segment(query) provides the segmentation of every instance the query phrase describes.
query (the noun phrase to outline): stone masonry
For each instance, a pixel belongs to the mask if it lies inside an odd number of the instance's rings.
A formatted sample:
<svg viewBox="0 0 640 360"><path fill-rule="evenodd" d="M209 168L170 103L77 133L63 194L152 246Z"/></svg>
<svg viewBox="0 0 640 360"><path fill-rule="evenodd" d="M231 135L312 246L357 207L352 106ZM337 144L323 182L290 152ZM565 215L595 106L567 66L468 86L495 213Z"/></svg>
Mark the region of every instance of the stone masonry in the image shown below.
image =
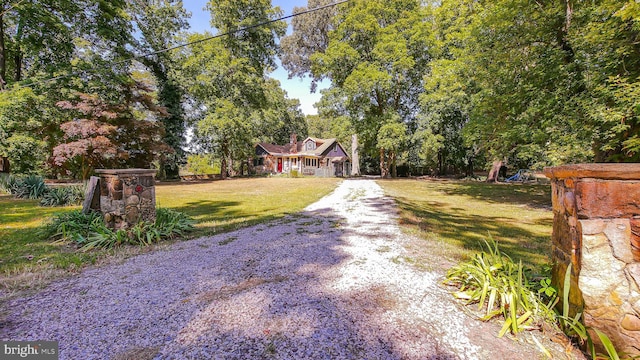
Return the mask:
<svg viewBox="0 0 640 360"><path fill-rule="evenodd" d="M581 164L545 168L545 174L551 179L554 220L552 240L553 263L553 282L562 291L563 279L569 264L572 264L570 299L570 313L583 312L585 325L600 330L610 337L617 349L632 355L640 355L640 164Z"/></svg>
<svg viewBox="0 0 640 360"><path fill-rule="evenodd" d="M108 227L116 230L129 228L141 221L154 222L156 217L155 184L155 175L157 170L141 169L99 169L94 172L100 175L100 209L104 216L104 220Z"/></svg>

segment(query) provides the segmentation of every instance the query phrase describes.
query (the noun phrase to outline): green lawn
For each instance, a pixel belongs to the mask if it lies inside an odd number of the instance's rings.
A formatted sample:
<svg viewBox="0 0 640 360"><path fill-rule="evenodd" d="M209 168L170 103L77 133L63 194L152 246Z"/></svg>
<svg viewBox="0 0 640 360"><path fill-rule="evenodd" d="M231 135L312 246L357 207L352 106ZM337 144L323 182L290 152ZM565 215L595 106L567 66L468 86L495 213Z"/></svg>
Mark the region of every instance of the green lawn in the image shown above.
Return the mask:
<svg viewBox="0 0 640 360"><path fill-rule="evenodd" d="M261 178L195 183L175 183L161 184L156 187L157 206L175 209L187 213L198 221L193 237L212 234L277 218L300 211L307 205L316 201L333 190L339 181L338 179L296 178ZM80 207L51 208L38 206L38 202L31 200L19 200L7 195L0 195L0 279L0 287L7 284L9 278L19 277L25 273L42 273L52 270L77 270L86 265L115 254L122 254L123 250L100 250L82 253L65 244L53 244L39 236L39 229L54 213L71 211Z"/></svg>
<svg viewBox="0 0 640 360"><path fill-rule="evenodd" d="M498 242L501 249L516 261L521 260L528 266L539 269L543 265L550 263L550 250L553 216L551 209L550 185L494 184L479 182L412 180L385 180L377 182L384 188L386 193L395 199L401 210L401 222L409 231L424 239L425 253L443 257L456 262L471 255L481 249L484 244L483 240L490 236Z"/></svg>
<svg viewBox="0 0 640 360"><path fill-rule="evenodd" d="M331 192L340 180L333 178L260 178L258 179L240 179L229 181L206 182L193 184L188 183L162 184L156 187L157 206L168 208L184 212L191 216L198 222L196 235L207 235L270 220L301 211L305 207Z"/></svg>

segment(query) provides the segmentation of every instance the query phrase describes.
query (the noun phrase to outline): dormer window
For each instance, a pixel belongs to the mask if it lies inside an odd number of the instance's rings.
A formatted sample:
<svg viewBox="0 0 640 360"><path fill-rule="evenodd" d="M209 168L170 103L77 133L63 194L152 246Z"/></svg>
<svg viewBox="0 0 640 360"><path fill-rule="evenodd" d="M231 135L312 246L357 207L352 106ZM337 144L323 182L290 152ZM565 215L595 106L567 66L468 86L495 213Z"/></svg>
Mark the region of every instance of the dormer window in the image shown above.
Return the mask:
<svg viewBox="0 0 640 360"><path fill-rule="evenodd" d="M312 141L308 141L306 144L306 150L315 150L316 146L315 147L315 142Z"/></svg>

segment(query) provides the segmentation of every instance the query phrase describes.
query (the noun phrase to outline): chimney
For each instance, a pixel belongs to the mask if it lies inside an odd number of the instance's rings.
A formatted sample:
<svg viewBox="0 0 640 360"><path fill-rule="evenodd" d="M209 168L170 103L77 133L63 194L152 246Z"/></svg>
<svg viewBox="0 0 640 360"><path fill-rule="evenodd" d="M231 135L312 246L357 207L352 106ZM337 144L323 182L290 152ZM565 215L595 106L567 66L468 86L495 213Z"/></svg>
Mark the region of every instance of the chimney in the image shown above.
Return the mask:
<svg viewBox="0 0 640 360"><path fill-rule="evenodd" d="M297 135L296 133L292 133L291 135L290 133L290 144L292 145L291 150L292 153L296 153L297 151Z"/></svg>

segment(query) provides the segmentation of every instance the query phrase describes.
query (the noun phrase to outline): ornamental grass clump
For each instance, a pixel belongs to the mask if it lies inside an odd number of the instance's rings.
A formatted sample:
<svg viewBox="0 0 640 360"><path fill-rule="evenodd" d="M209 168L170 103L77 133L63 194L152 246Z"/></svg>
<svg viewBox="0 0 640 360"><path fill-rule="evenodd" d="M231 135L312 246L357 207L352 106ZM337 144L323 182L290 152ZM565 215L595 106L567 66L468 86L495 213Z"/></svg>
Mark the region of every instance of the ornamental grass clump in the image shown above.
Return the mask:
<svg viewBox="0 0 640 360"><path fill-rule="evenodd" d="M84 198L85 191L84 186L77 185L75 186L68 186L51 188L47 188L41 199L40 204L42 206L59 206L80 205Z"/></svg>
<svg viewBox="0 0 640 360"><path fill-rule="evenodd" d="M594 360L637 359L617 352L610 339L603 333L596 329L592 329L597 336L607 354L598 353L588 328L581 322L581 313L577 313L574 317L569 316L569 300L571 265L570 263L564 278L562 298L562 313L556 312L555 308L560 300L557 290L551 285L551 281L547 276L535 281L529 281L530 273L520 262L516 264L511 258L500 251L496 242L491 239L485 242L488 251L475 254L471 260L456 265L447 272L445 283L460 289L453 294L457 298L466 300L468 304L478 304L478 310L484 311L481 320L486 321L499 316L503 316L504 322L498 336L501 337L509 331L514 334L524 330L539 329L546 323L559 332L563 332L579 345L586 345L586 353Z"/></svg>
<svg viewBox="0 0 640 360"><path fill-rule="evenodd" d="M194 221L185 214L174 210L159 208L157 212L155 223L141 222L128 229L112 230L105 225L102 214L95 212L84 214L79 210L55 216L51 222L44 229L44 236L52 240L75 243L81 251L87 251L98 248L108 249L123 245L132 245L147 246L157 242L182 236L194 229Z"/></svg>
<svg viewBox="0 0 640 360"><path fill-rule="evenodd" d="M41 176L31 175L25 177L10 175L8 176L3 176L0 180L0 190L6 193L13 195L18 198L31 199L37 199L42 197L47 190L44 180Z"/></svg>
<svg viewBox="0 0 640 360"><path fill-rule="evenodd" d="M547 297L544 292L537 291L540 285L536 283L531 284L527 277L528 269L524 268L521 262L516 264L512 259L500 251L496 241L485 242L488 251L477 254L469 261L456 265L447 272L446 284L458 287L459 291L455 292L454 296L460 299L466 300L468 304L478 303L478 309L483 311L482 320L488 320L501 315L504 319L504 324L499 334L501 338L508 330L515 334L523 330L540 328L545 321L553 321L554 315L553 307L557 301L555 296ZM540 284L549 284L543 279Z"/></svg>
<svg viewBox="0 0 640 360"><path fill-rule="evenodd" d="M81 204L84 198L85 186L79 185L52 187L46 185L44 179L40 176L32 175L24 177L25 176L6 175L8 176L0 176L0 192L2 192L13 195L17 198L26 199L40 199L40 206L64 206L77 205Z"/></svg>

